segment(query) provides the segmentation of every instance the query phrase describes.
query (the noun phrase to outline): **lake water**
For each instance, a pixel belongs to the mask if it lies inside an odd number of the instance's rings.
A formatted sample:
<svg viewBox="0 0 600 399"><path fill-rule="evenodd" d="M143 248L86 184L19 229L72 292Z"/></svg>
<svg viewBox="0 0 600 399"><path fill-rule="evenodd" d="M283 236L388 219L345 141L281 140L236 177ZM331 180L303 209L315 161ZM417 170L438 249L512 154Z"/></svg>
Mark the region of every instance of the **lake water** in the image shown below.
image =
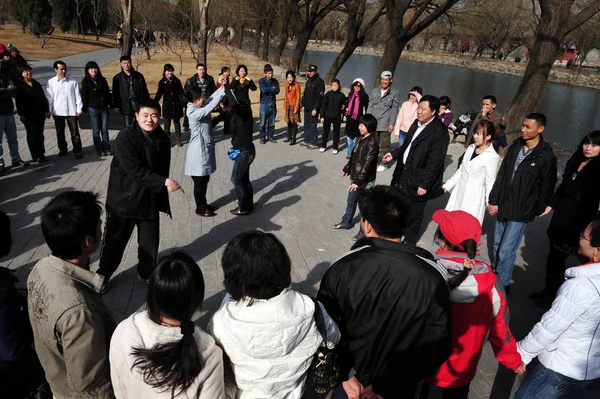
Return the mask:
<svg viewBox="0 0 600 399"><path fill-rule="evenodd" d="M437 96L446 95L450 97L453 103L452 110L455 118L467 110L481 110L481 98L488 94L495 95L498 101L497 110L503 114L517 90L521 77L491 73L438 64L431 64L400 60L394 75L393 87L407 94L412 86L422 86L424 94L432 94ZM572 151L576 148L582 137L593 130L600 129L600 91L596 90L560 84L548 83L536 110L545 114L549 120L544 138L556 148ZM353 55L344 66L338 75L343 87L349 87L354 78L360 77L364 79L367 87L372 89L379 65L380 57L360 55ZM323 52L307 51L304 58L304 62L317 64L322 78L335 59L335 54Z"/></svg>

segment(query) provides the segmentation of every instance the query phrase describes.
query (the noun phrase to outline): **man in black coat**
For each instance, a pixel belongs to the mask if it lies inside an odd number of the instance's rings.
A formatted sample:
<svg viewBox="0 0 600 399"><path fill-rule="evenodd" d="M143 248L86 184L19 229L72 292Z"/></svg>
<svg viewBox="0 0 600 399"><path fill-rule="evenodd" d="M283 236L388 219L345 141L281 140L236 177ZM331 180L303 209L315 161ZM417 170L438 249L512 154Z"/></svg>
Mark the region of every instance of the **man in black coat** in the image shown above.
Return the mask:
<svg viewBox="0 0 600 399"><path fill-rule="evenodd" d="M146 104L150 98L145 79L142 74L134 70L132 65L130 56L121 56L120 60L122 71L114 76L112 85L113 99L113 105L118 108L123 116L124 126L130 126L134 121L137 104Z"/></svg>
<svg viewBox="0 0 600 399"><path fill-rule="evenodd" d="M302 109L304 113L304 142L300 144L310 149L315 149L319 148L317 141L318 136L317 129L318 117L323 101L325 89L325 84L322 78L319 77L317 65L309 64L307 73L309 78L306 82L305 87L301 101Z"/></svg>
<svg viewBox="0 0 600 399"><path fill-rule="evenodd" d="M197 87L201 88L203 93L205 97L208 98L216 91L216 85L213 77L206 72L207 68L203 63L197 63L197 73L192 76L185 81L184 88L184 93L187 97L192 87ZM183 125L185 131L189 130L189 122L186 110L184 110L184 121ZM186 103L186 109L187 107L187 101Z"/></svg>
<svg viewBox="0 0 600 399"><path fill-rule="evenodd" d="M114 157L110 167L106 206L107 214L98 272L105 277L103 291L111 276L120 264L125 248L134 229L137 225L138 235L138 277L146 283L155 267L159 241L159 211L171 215L168 192L183 191L178 182L168 178L170 167L170 138L159 125L160 107L158 103L152 100L145 104L138 104L135 123L121 130L114 143Z"/></svg>
<svg viewBox="0 0 600 399"><path fill-rule="evenodd" d="M521 138L514 141L507 151L489 196L488 212L492 215L497 215L494 239L492 266L498 275L498 279L503 285L508 293L517 252L526 228L526 224L534 220L535 216L543 217L551 211L550 203L557 179L557 160L549 143L545 142L541 134L544 130L547 121L545 115L538 113L533 113L528 115L522 123Z"/></svg>
<svg viewBox="0 0 600 399"><path fill-rule="evenodd" d="M435 198L442 193L441 189L446 154L449 143L449 135L447 129L437 116L440 103L438 98L430 95L425 95L420 99L417 114L417 119L412 125L402 146L383 156L383 162L390 162L393 158L398 160L393 176L391 186L396 188L410 205L410 211L404 240L415 245L418 239L423 217L424 210L428 200Z"/></svg>
<svg viewBox="0 0 600 399"><path fill-rule="evenodd" d="M435 269L433 256L425 250L401 241L409 208L397 191L387 186L377 186L359 192L359 208L361 216L361 226L366 236L353 246L353 250L335 262L326 272L321 282L317 297L340 328L342 338L337 348L341 374L345 378L352 367L357 373L342 386L350 396L359 397L361 389L372 386L372 391L384 398L414 398L421 381L433 373L448 358L451 348L451 326L449 318L449 292L446 284L440 273Z"/></svg>

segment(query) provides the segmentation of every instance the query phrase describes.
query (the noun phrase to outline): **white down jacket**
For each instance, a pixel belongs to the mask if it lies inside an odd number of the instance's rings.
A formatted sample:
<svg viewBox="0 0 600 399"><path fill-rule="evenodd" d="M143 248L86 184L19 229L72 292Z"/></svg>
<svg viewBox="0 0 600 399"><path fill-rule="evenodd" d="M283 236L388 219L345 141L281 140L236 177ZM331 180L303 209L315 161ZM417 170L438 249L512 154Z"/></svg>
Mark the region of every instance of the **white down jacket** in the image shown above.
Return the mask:
<svg viewBox="0 0 600 399"><path fill-rule="evenodd" d="M255 300L250 306L248 298L236 302L226 295L220 309L216 312L208 326L208 330L229 357L238 389L237 398L242 399L296 399L302 397L307 371L314 355L322 341L314 319L314 302L307 296L288 288L269 300ZM333 348L339 341L340 337L339 328L320 305L327 329L327 346Z"/></svg>
<svg viewBox="0 0 600 399"><path fill-rule="evenodd" d="M566 280L561 286L550 310L543 315L541 321L536 324L526 338L517 343L517 347L526 365L536 356L545 367L563 375L582 381L600 378L600 263L593 263L567 269L565 273Z"/></svg>

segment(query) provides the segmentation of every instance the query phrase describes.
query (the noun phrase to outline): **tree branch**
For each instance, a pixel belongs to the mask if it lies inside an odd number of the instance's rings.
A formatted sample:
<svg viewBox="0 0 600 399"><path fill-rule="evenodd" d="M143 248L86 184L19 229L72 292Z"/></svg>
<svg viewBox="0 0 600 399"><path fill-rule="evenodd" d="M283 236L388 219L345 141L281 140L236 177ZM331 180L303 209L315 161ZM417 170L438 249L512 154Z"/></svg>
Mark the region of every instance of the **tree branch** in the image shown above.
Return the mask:
<svg viewBox="0 0 600 399"><path fill-rule="evenodd" d="M566 30L565 34L569 33L590 19L600 11L600 1L595 0L584 8L579 12L577 14L573 15L568 24L567 30Z"/></svg>

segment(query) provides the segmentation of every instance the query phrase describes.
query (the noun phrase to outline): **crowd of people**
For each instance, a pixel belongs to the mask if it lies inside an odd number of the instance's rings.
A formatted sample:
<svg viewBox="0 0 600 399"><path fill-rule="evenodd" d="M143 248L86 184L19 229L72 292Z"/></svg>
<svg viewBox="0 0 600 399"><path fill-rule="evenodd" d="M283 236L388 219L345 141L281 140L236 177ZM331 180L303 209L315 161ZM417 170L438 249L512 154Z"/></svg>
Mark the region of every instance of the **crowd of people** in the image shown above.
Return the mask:
<svg viewBox="0 0 600 399"><path fill-rule="evenodd" d="M182 83L168 63L152 100L143 75L132 68L129 56L120 58L122 71L113 78L112 93L96 62L88 62L81 86L68 76L65 62L54 62L55 77L49 80L45 92L26 66L20 66L19 82L5 59L0 102L3 111L16 96L17 110L25 126L33 161L44 162L43 119L54 117L61 157L68 152L64 126L69 125L75 158L83 157L77 117L88 111L96 150L100 156L114 155L110 164L104 231L98 194L71 190L57 195L42 209L41 228L51 254L38 262L27 279L27 292L19 292L9 270L1 270L0 378L14 398L26 397L31 389L60 398L326 398L427 398L431 386L442 388L444 398L467 398L485 342L488 338L500 363L521 375L536 356L540 363L527 372L516 398L560 398L588 394L600 390L600 339L596 334L600 316L600 222L597 218L600 201L600 130L585 135L567 165L557 191L557 159L542 135L548 122L543 114L531 113L522 121L521 136L511 143L501 164L495 142L503 127L494 96L486 96L467 136L459 167L448 181L443 181L452 115L450 98L432 96L415 85L402 102L389 70L380 74L380 85L367 95L363 78L356 78L347 97L336 78L328 92L315 64L307 66L308 79L302 91L293 71L287 71L285 87L281 87L268 63L257 85L248 75L248 67L222 68L217 79L208 75L206 65L197 64L197 73ZM244 231L227 244L221 262L226 295L205 332L194 324L194 314L204 299L204 278L195 260L181 250L158 260L159 212L171 215L169 192L185 191L171 176L171 125L175 129L175 145L182 147L181 130L190 129L184 173L192 178L197 217L213 217L218 209L206 199L208 183L217 166L213 128L222 121L224 134L231 134L232 183L238 205L229 212L240 217L255 210L249 169L255 158L253 114L249 92L260 90L259 143L273 143L278 94L284 91L283 112L290 146L298 141L298 124L304 123L303 146L325 152L333 129L332 154L338 154L342 121L349 150L340 175L350 177L345 215L333 229L350 229L358 207L360 220L354 246L325 272L315 299L292 289L291 260L282 242L270 232ZM528 222L552 213L545 289L531 296L537 305L549 309L523 340L517 342L510 331L508 301L515 259ZM135 227L138 235L138 278L148 285L146 308L117 324L102 299ZM434 255L417 245L427 202L449 192L446 208L433 213L438 249ZM490 265L478 253L485 214L496 217ZM107 128L110 109L119 109L125 126L111 144ZM14 165L20 158L12 143L17 131L7 133L12 107L2 120ZM395 165L390 186L376 185L377 174ZM2 234L10 238L10 219L0 212ZM90 255L100 249L99 270L90 271ZM566 259L578 254L582 265L566 269ZM11 239L3 240L0 256L9 254ZM320 141L316 126L324 124ZM400 146L391 149L394 135Z"/></svg>

